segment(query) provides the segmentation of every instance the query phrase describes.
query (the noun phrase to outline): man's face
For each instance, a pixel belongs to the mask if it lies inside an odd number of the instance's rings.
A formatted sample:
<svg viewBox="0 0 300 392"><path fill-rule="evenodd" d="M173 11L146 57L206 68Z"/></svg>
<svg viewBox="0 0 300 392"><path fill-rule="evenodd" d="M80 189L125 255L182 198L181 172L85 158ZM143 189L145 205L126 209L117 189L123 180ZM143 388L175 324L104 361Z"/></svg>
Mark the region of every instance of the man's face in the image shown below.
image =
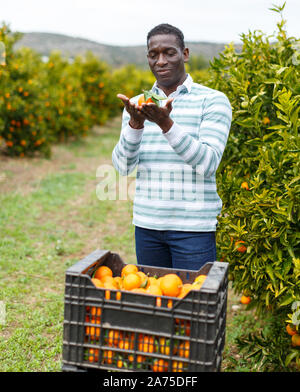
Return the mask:
<svg viewBox="0 0 300 392"><path fill-rule="evenodd" d="M171 34L160 34L151 37L148 42L148 54L147 54L149 66L151 70L156 78L159 87L175 91L178 85L182 84L186 76L185 67L184 63L188 61L189 53L188 49L186 48L182 50L175 35Z"/></svg>

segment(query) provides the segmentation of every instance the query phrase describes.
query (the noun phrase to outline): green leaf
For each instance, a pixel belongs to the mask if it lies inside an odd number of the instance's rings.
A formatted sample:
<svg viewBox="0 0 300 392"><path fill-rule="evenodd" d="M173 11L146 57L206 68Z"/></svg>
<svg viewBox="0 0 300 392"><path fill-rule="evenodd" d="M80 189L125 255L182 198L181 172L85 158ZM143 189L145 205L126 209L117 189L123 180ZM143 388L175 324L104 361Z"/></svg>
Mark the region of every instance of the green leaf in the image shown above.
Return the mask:
<svg viewBox="0 0 300 392"><path fill-rule="evenodd" d="M153 102L154 103L158 106L160 106L159 103L160 99L161 100L167 99L166 98L154 93L153 91L149 90L144 90L143 93L144 93L145 101L147 101L150 97Z"/></svg>
<svg viewBox="0 0 300 392"><path fill-rule="evenodd" d="M268 79L263 82L266 84L281 84L281 83L278 79L272 78Z"/></svg>
<svg viewBox="0 0 300 392"><path fill-rule="evenodd" d="M289 186L296 182L300 180L300 176L298 176L294 178L288 185Z"/></svg>
<svg viewBox="0 0 300 392"><path fill-rule="evenodd" d="M247 118L243 120L236 121L237 124L242 126L243 127L250 128L254 127L254 123L253 118L249 117L250 118Z"/></svg>
<svg viewBox="0 0 300 392"><path fill-rule="evenodd" d="M287 295L289 296L285 296L280 302L280 306L279 304L280 307L289 305L290 303L294 301L294 297L290 295Z"/></svg>
<svg viewBox="0 0 300 392"><path fill-rule="evenodd" d="M167 99L167 98L154 93L152 93L152 98L154 98L158 100L163 100Z"/></svg>
<svg viewBox="0 0 300 392"><path fill-rule="evenodd" d="M296 356L297 358L298 352L297 350L293 350L292 352L288 354L285 360L285 366L287 367Z"/></svg>
<svg viewBox="0 0 300 392"><path fill-rule="evenodd" d="M283 125L275 125L270 127L266 128L268 129L272 129L270 130L274 129L272 130L277 130L285 128L285 126Z"/></svg>
<svg viewBox="0 0 300 392"><path fill-rule="evenodd" d="M266 271L269 276L274 283L275 280L274 273L272 268L270 264L269 263L266 267Z"/></svg>
<svg viewBox="0 0 300 392"><path fill-rule="evenodd" d="M280 69L276 71L276 75L279 75L287 69L290 67L281 67Z"/></svg>
<svg viewBox="0 0 300 392"><path fill-rule="evenodd" d="M270 293L269 290L266 294L265 299L266 306L269 306L269 297Z"/></svg>
<svg viewBox="0 0 300 392"><path fill-rule="evenodd" d="M295 255L293 250L291 246L287 246L288 253L289 253L292 258L295 258Z"/></svg>
<svg viewBox="0 0 300 392"><path fill-rule="evenodd" d="M272 208L273 209L271 209L274 213L279 214L286 216L288 216L287 212L286 211Z"/></svg>
<svg viewBox="0 0 300 392"><path fill-rule="evenodd" d="M269 133L263 136L263 141L265 141L272 137L273 135L277 135L279 133L277 132L273 132Z"/></svg>

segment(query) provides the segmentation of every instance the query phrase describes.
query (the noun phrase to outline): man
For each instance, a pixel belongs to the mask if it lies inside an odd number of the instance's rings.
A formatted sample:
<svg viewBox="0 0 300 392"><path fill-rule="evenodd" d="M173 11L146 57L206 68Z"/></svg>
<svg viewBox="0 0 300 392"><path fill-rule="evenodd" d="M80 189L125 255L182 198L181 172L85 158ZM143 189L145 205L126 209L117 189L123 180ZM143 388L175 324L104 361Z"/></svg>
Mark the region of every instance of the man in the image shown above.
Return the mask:
<svg viewBox="0 0 300 392"><path fill-rule="evenodd" d="M125 106L123 114L121 135L118 143L113 150L112 159L115 168L122 175L129 175L137 166L136 187L133 211L133 223L135 227L136 252L138 264L179 269L199 270L204 263L216 261L216 248L215 233L217 222L217 215L221 212L222 202L217 194L215 175L226 144L231 123L231 106L226 96L222 93L193 82L190 75L186 74L185 65L189 58L189 50L185 47L183 33L178 29L168 24L162 24L153 28L147 35L147 55L149 66L156 79L152 91L166 98L163 105L159 107L153 103L137 105L139 96L130 99L121 94L117 94Z"/></svg>

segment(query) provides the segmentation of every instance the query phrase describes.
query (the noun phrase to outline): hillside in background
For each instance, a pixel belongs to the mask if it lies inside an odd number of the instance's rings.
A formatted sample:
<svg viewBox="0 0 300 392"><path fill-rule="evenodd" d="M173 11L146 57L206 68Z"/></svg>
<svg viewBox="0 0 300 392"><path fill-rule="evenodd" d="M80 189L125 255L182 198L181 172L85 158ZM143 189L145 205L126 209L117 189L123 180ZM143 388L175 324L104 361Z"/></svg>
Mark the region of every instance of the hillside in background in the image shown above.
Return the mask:
<svg viewBox="0 0 300 392"><path fill-rule="evenodd" d="M23 37L14 45L15 49L22 47L30 47L39 53L44 56L49 56L50 52L54 50L60 51L62 55L73 58L77 55L84 55L87 51L91 51L98 57L109 64L116 67L131 63L143 68L147 68L146 51L146 46L142 45L136 46L114 46L102 44L91 40L68 36L60 34L46 33L24 33ZM210 60L218 56L221 51L223 51L225 44L220 43L200 42L186 42L186 46L190 48L190 55L202 55L206 60Z"/></svg>

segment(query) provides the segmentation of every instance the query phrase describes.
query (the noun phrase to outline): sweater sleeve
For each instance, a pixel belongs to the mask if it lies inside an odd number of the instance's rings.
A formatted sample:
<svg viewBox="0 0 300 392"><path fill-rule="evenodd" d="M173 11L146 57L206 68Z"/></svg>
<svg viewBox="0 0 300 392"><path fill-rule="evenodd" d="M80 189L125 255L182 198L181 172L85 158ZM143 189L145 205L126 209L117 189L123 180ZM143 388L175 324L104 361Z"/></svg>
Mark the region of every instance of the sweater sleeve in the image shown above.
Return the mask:
<svg viewBox="0 0 300 392"><path fill-rule="evenodd" d="M143 129L136 130L129 126L129 115L124 108L122 119L122 126L120 138L112 153L112 162L115 168L120 174L124 176L130 174L135 168L138 163L139 159L139 151L143 133Z"/></svg>
<svg viewBox="0 0 300 392"><path fill-rule="evenodd" d="M230 129L232 114L231 104L225 94L218 92L217 94L213 94L205 100L204 109L202 115L202 119L199 130L199 136L197 140L182 129L182 127L175 123L168 132L164 134L169 143L174 150L184 161L206 177L209 177L215 174L221 160L223 152L225 148Z"/></svg>

